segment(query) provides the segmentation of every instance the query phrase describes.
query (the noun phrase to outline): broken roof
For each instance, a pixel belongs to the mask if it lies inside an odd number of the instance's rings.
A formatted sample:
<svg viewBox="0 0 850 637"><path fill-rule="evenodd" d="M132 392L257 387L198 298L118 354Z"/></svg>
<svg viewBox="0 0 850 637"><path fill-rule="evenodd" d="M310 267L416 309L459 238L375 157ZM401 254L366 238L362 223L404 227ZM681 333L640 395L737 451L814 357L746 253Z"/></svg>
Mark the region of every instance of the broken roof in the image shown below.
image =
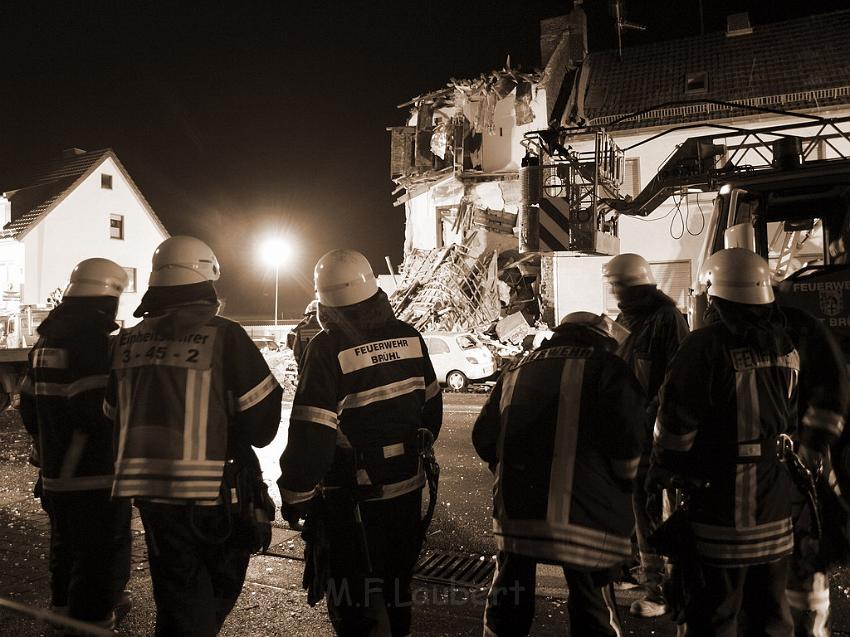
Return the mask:
<svg viewBox="0 0 850 637"><path fill-rule="evenodd" d="M454 105L458 97L469 99L478 99L484 96L489 91L494 90L499 93L500 98L506 96L521 82L537 83L542 75L539 71L525 72L510 67L509 57L504 68L481 74L478 78L466 79L450 78L445 87L417 96L408 101L398 105L398 108L417 107L422 104L449 104Z"/></svg>
<svg viewBox="0 0 850 637"><path fill-rule="evenodd" d="M11 203L11 221L2 228L2 237L20 239L49 213L80 183L108 158L112 158L128 182L159 229L167 236L168 233L155 213L111 148L92 151L79 151L48 163L35 172L28 185L3 193Z"/></svg>
<svg viewBox="0 0 850 637"><path fill-rule="evenodd" d="M574 122L618 128L636 128L726 117L738 113L718 105L683 105L659 108L612 126L613 122L623 116L671 102L711 99L779 109L807 109L850 103L850 37L850 9L753 27L752 33L730 37L722 32L626 48L620 61L615 50L588 54L579 72L588 74L582 112L578 109L569 114ZM692 90L685 90L690 78ZM572 88L565 84L564 91Z"/></svg>

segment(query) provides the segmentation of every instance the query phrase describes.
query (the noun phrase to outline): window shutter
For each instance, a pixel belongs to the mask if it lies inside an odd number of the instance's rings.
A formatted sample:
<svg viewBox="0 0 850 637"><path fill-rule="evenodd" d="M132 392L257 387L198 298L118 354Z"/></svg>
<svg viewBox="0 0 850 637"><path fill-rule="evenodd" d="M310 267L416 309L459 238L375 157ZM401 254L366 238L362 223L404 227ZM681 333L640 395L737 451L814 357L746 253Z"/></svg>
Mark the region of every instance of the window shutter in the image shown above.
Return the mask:
<svg viewBox="0 0 850 637"><path fill-rule="evenodd" d="M691 260L651 263L651 268L658 284L658 288L668 295L675 301L678 308L683 312L687 312L689 290L692 282L691 275Z"/></svg>

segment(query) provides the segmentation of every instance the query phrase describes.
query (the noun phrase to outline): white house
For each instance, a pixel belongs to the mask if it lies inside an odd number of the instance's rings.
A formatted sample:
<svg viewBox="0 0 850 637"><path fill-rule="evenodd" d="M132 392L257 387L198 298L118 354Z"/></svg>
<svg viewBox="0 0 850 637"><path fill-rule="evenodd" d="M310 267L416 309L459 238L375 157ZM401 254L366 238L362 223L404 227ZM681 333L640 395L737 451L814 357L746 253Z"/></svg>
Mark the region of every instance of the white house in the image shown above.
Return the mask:
<svg viewBox="0 0 850 637"><path fill-rule="evenodd" d="M24 306L45 306L50 296L58 289L64 289L74 265L85 258L101 257L110 259L125 267L131 281L120 302L118 320L130 323L135 322L132 315L146 288L153 251L169 234L111 148L87 152L79 149L63 151L62 157L44 167L27 185L4 192L0 200L0 212L3 222L0 238L0 314L15 314Z"/></svg>
<svg viewBox="0 0 850 637"><path fill-rule="evenodd" d="M509 115L517 93L497 93L491 101L502 115L501 126L484 131L484 141L511 140L509 149L500 148L498 166L490 172L482 165L440 172L441 163L410 170L399 177L398 158L402 157L397 132L393 151L395 181L408 189L398 202L405 202L407 231L405 253L459 241L446 229L461 198L472 198L480 206L516 214L522 206L517 170L527 150L519 142L524 132L561 126L575 130L563 142L575 152L592 151L595 137L574 129L604 130L625 153L624 175L619 194L634 196L647 185L670 154L687 138L717 132L719 125L749 129L800 121L767 109L802 112L833 118L850 115L850 37L850 10L764 25L750 25L746 15L729 16L727 31L608 51L587 53L586 19L578 2L571 14L541 22L541 50L544 72L532 76L532 121L520 123ZM715 193L702 193L669 199L647 218L618 217L619 252L639 252L652 263L661 287L676 300L683 312L695 276ZM571 310L616 312L616 303L602 282L601 267L610 258L541 245L540 258L524 264L539 264L538 288L543 321L550 324ZM446 93L425 95L412 102L421 118L423 102L446 103ZM518 248L518 226L512 234L502 234L498 249ZM409 122L419 143L423 123L414 118ZM541 210L541 235L556 227L550 218L548 229ZM829 156L830 148L817 148L818 158ZM675 132L655 138L660 132L679 127Z"/></svg>

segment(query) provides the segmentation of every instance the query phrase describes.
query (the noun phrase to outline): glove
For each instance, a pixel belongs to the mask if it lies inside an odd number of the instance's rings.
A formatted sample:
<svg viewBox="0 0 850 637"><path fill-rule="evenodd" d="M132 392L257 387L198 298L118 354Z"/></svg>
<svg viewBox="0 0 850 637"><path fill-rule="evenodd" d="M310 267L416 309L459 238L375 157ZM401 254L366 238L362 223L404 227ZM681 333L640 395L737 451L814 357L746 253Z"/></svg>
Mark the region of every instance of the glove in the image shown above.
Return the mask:
<svg viewBox="0 0 850 637"><path fill-rule="evenodd" d="M309 501L292 504L284 502L281 506L281 515L283 519L287 521L291 529L299 531L303 530L303 525L300 520L307 518L306 517Z"/></svg>

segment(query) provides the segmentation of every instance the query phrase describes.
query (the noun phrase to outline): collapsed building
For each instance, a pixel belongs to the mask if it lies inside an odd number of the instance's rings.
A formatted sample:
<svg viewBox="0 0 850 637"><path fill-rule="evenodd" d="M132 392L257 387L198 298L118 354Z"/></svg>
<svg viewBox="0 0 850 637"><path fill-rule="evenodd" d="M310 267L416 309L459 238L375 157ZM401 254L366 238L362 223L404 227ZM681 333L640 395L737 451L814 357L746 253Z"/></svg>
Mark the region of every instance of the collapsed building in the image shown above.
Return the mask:
<svg viewBox="0 0 850 637"><path fill-rule="evenodd" d="M406 222L404 256L398 288L390 299L398 316L423 330L484 331L501 318L520 312L528 326L536 324L540 318L536 281L539 265L519 256L516 222L522 200L516 151L525 132L546 123L545 95L540 89L541 73L524 74L508 67L473 80L451 80L445 88L418 97L400 107L411 110L406 126L390 128L392 143L391 171L398 196L396 206L404 205Z"/></svg>
<svg viewBox="0 0 850 637"><path fill-rule="evenodd" d="M732 158L752 145L747 130L796 122L810 114L823 118L845 117L850 111L850 86L846 72L850 10L761 25L750 25L747 14L728 15L726 30L588 54L586 20L579 0L575 0L571 14L541 21L541 72L520 73L509 66L473 80L451 80L444 88L424 94L400 106L410 111L405 125L391 128L391 173L398 207L404 205L406 226L404 257L398 289L391 298L397 314L424 329L488 331L496 321L521 316L527 326L552 327L557 319L576 309L617 314L617 301L601 275L604 264L614 253L638 252L648 260L659 287L686 313L717 194L711 187L693 188L683 182L671 192L655 192L651 217L619 212L631 201L647 197L668 159L691 137L713 133ZM816 160L830 156L829 143L812 144Z"/></svg>
<svg viewBox="0 0 850 637"><path fill-rule="evenodd" d="M547 28L544 24L541 51L546 66L543 71L525 72L506 66L472 80L451 79L445 87L416 97L398 107L409 111L405 125L387 128L391 135L391 178L397 184L395 206L405 206L405 234L404 257L391 302L398 316L423 330L434 330L491 332L502 340L518 340L534 327L545 329L553 323L543 280L539 248L521 244L521 218L528 199L522 179L525 135L548 127L553 112L565 107L556 103L568 74L587 54L585 18L580 8Z"/></svg>

